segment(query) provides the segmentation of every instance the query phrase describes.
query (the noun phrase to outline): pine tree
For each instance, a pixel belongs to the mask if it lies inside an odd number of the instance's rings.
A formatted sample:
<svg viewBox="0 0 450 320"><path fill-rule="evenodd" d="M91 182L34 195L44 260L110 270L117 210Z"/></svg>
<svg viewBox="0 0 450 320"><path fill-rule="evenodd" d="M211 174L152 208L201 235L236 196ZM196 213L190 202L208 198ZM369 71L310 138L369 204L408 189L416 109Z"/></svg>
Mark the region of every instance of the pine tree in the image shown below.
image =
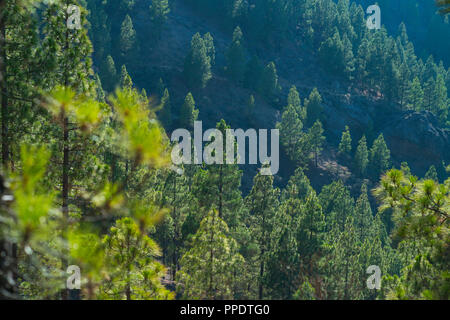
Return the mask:
<svg viewBox="0 0 450 320"><path fill-rule="evenodd" d="M363 137L359 140L355 155L355 166L357 171L359 175L363 176L366 174L366 170L369 163L369 152L368 150L365 136L363 134Z"/></svg>
<svg viewBox="0 0 450 320"><path fill-rule="evenodd" d="M339 153L345 155L350 155L350 153L352 149L352 144L351 146L352 141L350 133L349 128L348 126L345 126L345 131L343 131L340 144L339 145Z"/></svg>
<svg viewBox="0 0 450 320"><path fill-rule="evenodd" d="M360 297L360 281L359 277L363 268L359 264L358 257L360 250L358 243L357 236L354 226L353 219L350 217L346 219L344 230L340 231L331 231L327 241L329 246L329 251L325 259L325 267L326 278L325 283L327 295L326 299L344 299L342 300L356 299Z"/></svg>
<svg viewBox="0 0 450 320"><path fill-rule="evenodd" d="M305 200L302 204L302 210L297 231L297 240L299 244L299 250L302 260L305 261L305 265L311 266L313 256L318 253L323 239L322 238L325 227L325 218L323 210L315 191L311 189L305 198ZM308 272L312 273L311 270Z"/></svg>
<svg viewBox="0 0 450 320"><path fill-rule="evenodd" d="M297 300L316 300L315 295L315 291L311 284L306 280L307 281L303 282L299 289L295 293L293 298Z"/></svg>
<svg viewBox="0 0 450 320"><path fill-rule="evenodd" d="M127 14L124 19L121 26L120 33L120 40L119 38L121 56L124 62L133 62L132 58L134 57L137 52L138 48L137 36L133 24L131 17Z"/></svg>
<svg viewBox="0 0 450 320"><path fill-rule="evenodd" d="M109 55L108 55L102 68L101 73L102 78L105 85L105 89L109 92L115 91L114 90L118 81L117 76L117 72L113 58Z"/></svg>
<svg viewBox="0 0 450 320"><path fill-rule="evenodd" d="M183 105L181 106L179 123L181 128L185 128L189 130L193 129L194 121L196 121L199 112L195 107L195 102L193 97L191 93L189 92L186 96Z"/></svg>
<svg viewBox="0 0 450 320"><path fill-rule="evenodd" d="M204 34L203 39L205 46L207 55L210 59L211 66L215 65L215 57L216 53L215 50L214 41L212 35L208 32L209 33Z"/></svg>
<svg viewBox="0 0 450 320"><path fill-rule="evenodd" d="M133 87L133 83L131 78L130 75L129 75L125 65L122 65L120 79L120 87L126 89L130 89Z"/></svg>
<svg viewBox="0 0 450 320"><path fill-rule="evenodd" d="M123 218L115 222L115 226L110 228L110 234L104 237L103 242L106 247L106 256L107 266L112 269L109 279L100 289L100 298L105 299L109 298L133 300L138 299L153 299L164 300L173 298L173 294L169 290L165 289L160 280L165 275L165 268L155 260L160 254L157 244L142 232L134 220L130 218Z"/></svg>
<svg viewBox="0 0 450 320"><path fill-rule="evenodd" d="M432 164L426 173L424 178L426 179L430 179L434 181L439 182L438 179L438 177L436 169L434 165L433 166Z"/></svg>
<svg viewBox="0 0 450 320"><path fill-rule="evenodd" d="M305 108L302 108L301 104L301 100L298 92L296 87L292 86L289 91L288 97L287 100L287 104L293 106L297 112L299 116L302 121L306 119L306 112Z"/></svg>
<svg viewBox="0 0 450 320"><path fill-rule="evenodd" d="M326 231L330 231L335 225L340 232L344 231L345 224L348 217L353 216L354 212L354 199L350 195L348 188L339 180L323 187L319 196L320 203L324 212L326 213Z"/></svg>
<svg viewBox="0 0 450 320"><path fill-rule="evenodd" d="M368 85L366 84L368 81L368 72L367 67L368 59L370 55L370 42L367 36L362 38L359 46L357 51L355 63L355 79L361 87L364 90L368 89Z"/></svg>
<svg viewBox="0 0 450 320"><path fill-rule="evenodd" d="M407 95L407 100L409 105L415 110L422 110L423 104L424 94L419 80L416 76L411 83L410 83Z"/></svg>
<svg viewBox="0 0 450 320"><path fill-rule="evenodd" d="M329 38L321 44L319 51L319 55L323 64L333 73L340 75L346 75L348 78L354 69L354 60L351 43L346 35L341 38L339 32L336 28L333 36Z"/></svg>
<svg viewBox="0 0 450 320"><path fill-rule="evenodd" d="M235 232L242 222L241 214L241 210L243 206L243 199L240 191L242 172L238 167L236 157L232 163L227 162L226 138L226 130L230 128L223 119L216 125L216 129L220 131L223 137L222 146L223 150L222 159L218 159L219 163L208 164L205 171L201 170L198 173L193 191L199 201L200 207L208 210L208 207L213 206L218 210L219 217L225 221L229 227L231 232ZM204 159L210 156L206 151L207 145L204 151ZM234 139L236 153L237 144L236 139Z"/></svg>
<svg viewBox="0 0 450 320"><path fill-rule="evenodd" d="M351 80L353 79L353 72L355 71L355 67L354 65L355 61L353 53L353 47L351 42L347 35L348 34L344 34L342 43L344 47L344 52L343 61L344 67L343 71L346 77Z"/></svg>
<svg viewBox="0 0 450 320"><path fill-rule="evenodd" d="M295 159L297 151L298 143L303 137L303 131L302 133L303 124L299 117L299 116L293 105L288 105L282 115L281 122L277 123L277 127L280 131L280 138L282 146L285 148L286 152L291 159Z"/></svg>
<svg viewBox="0 0 450 320"><path fill-rule="evenodd" d="M202 221L198 230L193 239L193 247L185 253L181 259L180 264L181 268L178 274L178 283L183 286L183 296L191 299L195 298L200 299L232 299L233 275L235 270L239 270L244 262L242 257L237 251L237 244L235 240L228 236L228 227L224 221L219 217L217 210L211 210L208 214Z"/></svg>
<svg viewBox="0 0 450 320"><path fill-rule="evenodd" d="M300 167L295 170L293 175L291 176L285 189L282 194L282 201L286 200L288 197L295 196L301 199L301 200L305 200L309 194L313 189L310 184L309 178L305 175L303 168Z"/></svg>
<svg viewBox="0 0 450 320"><path fill-rule="evenodd" d="M399 86L398 90L399 96L399 102L403 110L404 107L405 109L405 105L407 102L407 96L409 87L410 71L407 66L406 62L402 62L399 68Z"/></svg>
<svg viewBox="0 0 450 320"><path fill-rule="evenodd" d="M87 22L85 9L76 2L67 0L50 4L44 14L43 41L43 48L49 68L47 75L43 80L41 84L43 88L48 89L56 88L56 92L66 99L73 98L73 94L70 90L87 95L94 95L94 82L88 78L92 73L90 56L92 49L85 27ZM69 199L74 196L72 187L76 181L91 178L86 173L91 165L89 159L90 148L95 148L95 141L87 139L83 136L82 131L87 129L83 123L86 119L72 123L68 117L73 117L68 110L68 106L63 103L55 106L51 111L54 117L61 119L52 128L52 138L55 161L59 164L57 172L59 183L61 187L61 209L63 218L62 225L63 231L67 226L69 215ZM68 29L67 24L69 16L67 9L70 4L76 4L80 9L81 28ZM81 166L85 167L84 174L73 169ZM64 257L61 261L64 269L68 266L68 262ZM62 290L63 299L67 298L68 290ZM77 147L81 151L78 155L72 151ZM77 114L81 116L83 105L79 106L80 110ZM95 114L96 108L90 111Z"/></svg>
<svg viewBox="0 0 450 320"><path fill-rule="evenodd" d="M386 62L385 79L383 82L383 92L387 101L395 101L399 98L400 84L400 72L397 66L395 61Z"/></svg>
<svg viewBox="0 0 450 320"><path fill-rule="evenodd" d="M359 197L356 202L355 211L355 215L354 219L355 227L358 239L362 244L370 235L369 231L374 221L373 217L372 212L368 198L367 189L367 185L364 183L361 187L361 193Z"/></svg>
<svg viewBox="0 0 450 320"><path fill-rule="evenodd" d="M162 197L160 205L170 210L169 214L166 216L168 224L170 222L168 237L164 247L163 248L163 256L165 260L170 261L172 275L172 279L176 279L176 274L180 267L179 262L183 246L183 241L184 237L182 229L189 211L191 209L187 206L193 202L191 193L189 193L189 189L188 180L186 175L180 175L174 171L170 170L161 177L164 182L161 187Z"/></svg>
<svg viewBox="0 0 450 320"><path fill-rule="evenodd" d="M247 197L246 196L245 202L250 214L250 228L252 235L258 246L257 269L258 267L258 299L263 299L264 295L264 278L266 274L266 267L270 251L270 239L273 229L274 217L278 204L278 200L279 190L273 188L273 176L267 175L262 175L259 173L255 176L252 189Z"/></svg>
<svg viewBox="0 0 450 320"><path fill-rule="evenodd" d="M288 201L278 209L273 217L273 229L270 237L272 243L269 256L267 263L267 274L266 279L267 287L270 288L270 297L273 299L277 298L286 299L291 298L297 285L299 272L300 256L297 250L298 246L296 238L296 211L298 203L296 200Z"/></svg>
<svg viewBox="0 0 450 320"><path fill-rule="evenodd" d="M447 87L446 87L443 75L439 73L436 78L437 79L431 81L430 88L430 102L428 110L432 112L444 123L448 116L449 104L447 94Z"/></svg>
<svg viewBox="0 0 450 320"><path fill-rule="evenodd" d="M36 109L32 100L37 97L38 86L42 85L42 66L46 61L39 57L42 53L38 44L37 24L35 14L28 8L23 8L21 3L17 1L3 1L0 16L0 80L1 118L1 147L2 167L6 170L14 167L14 162L17 158L15 150L19 150L18 145L30 127L32 116L29 111Z"/></svg>
<svg viewBox="0 0 450 320"><path fill-rule="evenodd" d="M390 164L390 152L384 140L383 134L380 134L378 138L374 142L370 151L370 164L369 164L371 172L371 176L378 178L382 174L389 168Z"/></svg>
<svg viewBox="0 0 450 320"><path fill-rule="evenodd" d="M105 95L100 78L98 74L95 74L95 81L96 97L97 101L104 103L105 101Z"/></svg>
<svg viewBox="0 0 450 320"><path fill-rule="evenodd" d="M227 71L232 80L239 84L243 81L244 76L246 59L245 58L245 52L244 48L242 44L243 40L243 35L241 30L239 26L234 29L232 42L228 50L226 55L227 61Z"/></svg>
<svg viewBox="0 0 450 320"><path fill-rule="evenodd" d="M392 169L382 177L380 185L375 189L374 194L381 202L380 211L384 211L393 207L395 211L397 223L394 232L401 241L402 246L411 247L413 252L405 257L406 263L401 270L401 276L391 277L383 282L387 292L385 296L392 299L449 299L449 294L446 288L447 283L445 279L448 261L442 254L448 243L448 196L449 192L448 187L449 179L441 185L432 180L420 180L405 176L401 170Z"/></svg>
<svg viewBox="0 0 450 320"><path fill-rule="evenodd" d="M325 138L323 135L324 130L323 130L321 122L318 119L314 124L308 131L308 136L309 144L311 147L314 157L315 165L317 168L318 164L318 158L322 149L323 149L323 144L325 140Z"/></svg>
<svg viewBox="0 0 450 320"><path fill-rule="evenodd" d="M318 120L322 121L323 116L323 112L322 99L316 87L311 92L308 98L304 102L306 110L307 116L307 126L309 127L313 125L316 120Z"/></svg>
<svg viewBox="0 0 450 320"><path fill-rule="evenodd" d="M212 48L207 47L204 40L197 32L192 38L191 43L191 47L190 51L185 60L184 69L184 74L187 82L189 86L194 87L205 87L207 83L212 77L211 70L211 57L209 54Z"/></svg>
<svg viewBox="0 0 450 320"><path fill-rule="evenodd" d="M150 15L150 19L151 19L155 36L156 39L160 40L163 27L167 19L167 15L170 13L170 9L168 0L152 0L150 7L149 5Z"/></svg>
<svg viewBox="0 0 450 320"><path fill-rule="evenodd" d="M276 67L274 62L269 62L271 63L267 64L262 73L261 81L259 85L259 92L263 95L270 99L271 99L277 94L279 90L278 77Z"/></svg>

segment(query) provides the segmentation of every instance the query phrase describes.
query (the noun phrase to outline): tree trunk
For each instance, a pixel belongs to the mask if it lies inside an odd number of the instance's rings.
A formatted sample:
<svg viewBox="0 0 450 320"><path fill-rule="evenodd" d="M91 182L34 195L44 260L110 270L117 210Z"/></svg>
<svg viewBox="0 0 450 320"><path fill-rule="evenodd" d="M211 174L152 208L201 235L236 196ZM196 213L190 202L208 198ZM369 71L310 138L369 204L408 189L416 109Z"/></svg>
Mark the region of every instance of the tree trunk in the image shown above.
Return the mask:
<svg viewBox="0 0 450 320"><path fill-rule="evenodd" d="M218 207L219 212L219 216L222 220L223 218L223 181L223 173L222 171L223 165L220 165L219 185L219 209Z"/></svg>
<svg viewBox="0 0 450 320"><path fill-rule="evenodd" d="M173 276L173 280L175 281L178 268L178 237L179 237L178 233L178 229L176 213L176 177L174 174L173 195L172 206L173 210L172 215L174 223L174 238L173 240L174 244L173 263L173 271L172 269Z"/></svg>
<svg viewBox="0 0 450 320"><path fill-rule="evenodd" d="M261 256L260 271L259 289L259 293L258 297L260 301L261 300L263 299L263 287L262 280L264 273L264 248L261 252Z"/></svg>
<svg viewBox="0 0 450 320"><path fill-rule="evenodd" d="M9 153L8 130L8 100L7 95L8 93L6 81L7 76L6 71L6 24L5 17L3 17L3 13L5 9L6 4L6 0L0 0L0 11L2 15L0 18L0 83L1 105L1 114L2 120L1 131L2 147L1 145L2 161L3 168L8 170Z"/></svg>

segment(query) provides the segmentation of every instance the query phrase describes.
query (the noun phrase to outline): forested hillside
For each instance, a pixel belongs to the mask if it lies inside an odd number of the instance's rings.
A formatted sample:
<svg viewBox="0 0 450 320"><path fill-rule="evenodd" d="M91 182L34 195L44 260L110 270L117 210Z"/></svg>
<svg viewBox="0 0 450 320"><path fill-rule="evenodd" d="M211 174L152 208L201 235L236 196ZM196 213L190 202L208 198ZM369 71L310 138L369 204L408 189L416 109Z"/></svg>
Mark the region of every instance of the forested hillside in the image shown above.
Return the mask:
<svg viewBox="0 0 450 320"><path fill-rule="evenodd" d="M0 178L0 298L13 299L285 299L314 300L449 299L450 129L450 45L449 4L438 0L442 13L433 1L377 1L381 11L381 29L368 28L366 8L375 3L363 0L61 0L49 1L0 0L1 173ZM243 142L232 137L231 149L216 138L207 141L205 150L214 150L209 157L193 164L173 163L176 146L172 138L181 128L194 135L197 122L226 136L227 129L279 130L280 160L277 174L266 174L269 163L245 164L237 159L229 163L227 156ZM369 286L370 270L380 270L381 285ZM197 144L187 160L197 157ZM217 154L217 144L226 151Z"/></svg>

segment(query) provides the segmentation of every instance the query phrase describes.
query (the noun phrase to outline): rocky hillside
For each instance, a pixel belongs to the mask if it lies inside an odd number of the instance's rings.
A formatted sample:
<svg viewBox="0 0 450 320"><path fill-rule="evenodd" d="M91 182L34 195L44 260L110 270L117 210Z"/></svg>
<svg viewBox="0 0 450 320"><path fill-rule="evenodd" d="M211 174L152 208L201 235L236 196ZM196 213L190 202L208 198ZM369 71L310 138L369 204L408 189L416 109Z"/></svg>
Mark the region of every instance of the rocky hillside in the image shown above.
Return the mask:
<svg viewBox="0 0 450 320"><path fill-rule="evenodd" d="M311 169L309 175L314 185L320 186L339 176L336 172L345 172L346 168L338 162L335 152L345 125L350 126L354 147L363 134L367 136L369 146L379 133L383 133L387 144L390 149L394 165L399 166L402 161L407 161L415 175L423 176L430 165L441 166L443 162L450 163L450 133L448 129L440 128L438 122L430 112L401 111L396 105L387 105L380 97L378 92L359 92L340 80L334 78L319 66L316 56L307 47L300 43L280 43L276 49L268 50L262 47L249 48L248 54L257 53L263 60L276 62L282 92L277 106L270 105L254 92L237 86L224 76L224 53L231 40L231 31L217 24L213 19L198 14L180 0L173 1L166 27L162 34L162 40L155 46L145 41L149 26L147 9L151 0L138 0L135 7L133 21L141 42L141 59L137 60L139 64L130 72L136 85L150 92L155 92L152 86L161 76L169 90L175 116L186 94L189 90L185 85L182 76L183 64L193 34L210 32L213 37L216 50L216 63L213 69L213 77L205 89L191 90L200 111L199 117L204 123L204 127L213 127L222 117L232 128L274 128L276 123L280 118L280 111L285 103L288 90L291 85L296 85L302 99L308 96L313 87L317 87L323 99L325 118L323 123L327 140L327 145L320 161L324 165L320 168ZM295 167L282 152L281 166L277 183L282 186ZM253 119L247 119L242 113L250 93L256 96L256 113ZM247 190L257 169L255 166L246 166L244 170L243 189Z"/></svg>

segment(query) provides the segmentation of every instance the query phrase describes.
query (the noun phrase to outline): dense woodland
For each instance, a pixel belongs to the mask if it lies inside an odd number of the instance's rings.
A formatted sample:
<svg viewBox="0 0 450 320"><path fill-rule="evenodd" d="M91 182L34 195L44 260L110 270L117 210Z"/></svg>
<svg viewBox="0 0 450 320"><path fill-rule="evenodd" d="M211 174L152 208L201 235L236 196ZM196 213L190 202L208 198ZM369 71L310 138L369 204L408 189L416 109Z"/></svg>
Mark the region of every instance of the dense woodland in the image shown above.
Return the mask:
<svg viewBox="0 0 450 320"><path fill-rule="evenodd" d="M0 297L6 299L220 299L448 299L450 294L449 262L450 158L436 158L424 175L409 168L408 159L394 160L384 135L373 128L356 135L346 124L336 143L327 132L330 120L325 117L327 93L332 90L322 79L331 79L344 94L378 102L400 113L427 114L450 139L450 50L449 1L430 1L378 1L382 11L382 29L370 30L365 26L368 1L332 0L63 0L50 1L0 0L0 79L1 119L0 233ZM206 104L210 85L218 79L238 93L244 102L235 116L248 127L258 127L257 117L268 110L277 115L275 127L279 129L283 165L291 169L285 181L253 171L247 191L242 186L245 167L237 164L183 165L183 175L171 170L171 132L177 128L193 129L193 123L216 106ZM211 21L211 31L191 30L179 69L165 72L164 61L151 62L159 48L172 48L165 33L179 16L173 12L186 12ZM310 88L298 88L281 77L277 68L289 46L304 53L320 79ZM347 170L351 180L331 179L317 187L316 173L327 152L334 151L334 161ZM382 277L381 290L367 288L368 266L380 266ZM79 266L81 273L81 289L66 289L68 266ZM81 28L67 28L70 4L81 8ZM224 132L236 119L214 120L216 128ZM143 73L143 64L156 68L154 72Z"/></svg>

